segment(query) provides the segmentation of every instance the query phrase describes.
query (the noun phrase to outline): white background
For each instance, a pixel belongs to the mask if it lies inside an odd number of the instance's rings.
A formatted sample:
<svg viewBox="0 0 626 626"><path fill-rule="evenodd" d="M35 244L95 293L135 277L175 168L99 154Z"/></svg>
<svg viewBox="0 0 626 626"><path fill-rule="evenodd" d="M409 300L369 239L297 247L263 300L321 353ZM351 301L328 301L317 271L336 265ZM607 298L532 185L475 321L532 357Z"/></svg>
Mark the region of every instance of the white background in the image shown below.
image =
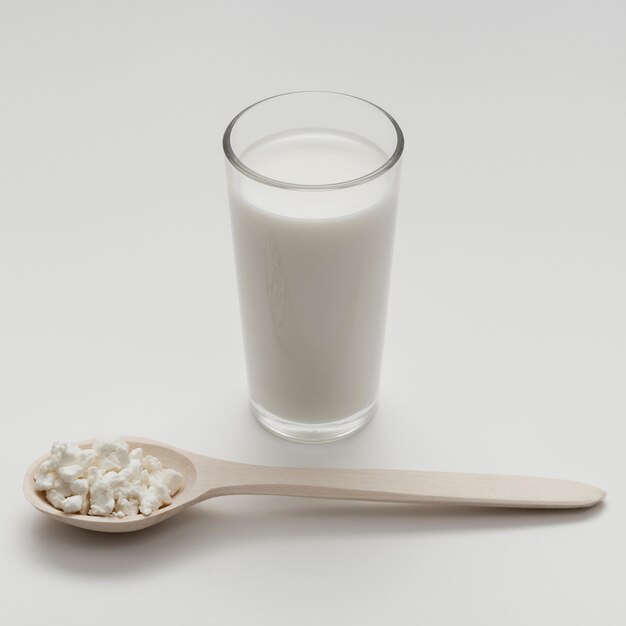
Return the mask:
<svg viewBox="0 0 626 626"><path fill-rule="evenodd" d="M626 413L626 231L624 179L626 168L626 14L624 2L424 2L374 1L38 2L1 0L0 9L0 395L2 496L0 589L2 612L14 624L86 624L137 623L293 625L334 624L617 625L626 621L626 506L624 502ZM390 111L405 130L406 148L379 415L353 440L311 448L288 443L263 432L249 417L220 138L226 124L242 107L271 94L300 89L338 90L368 98ZM113 432L142 435L209 455L250 462L304 466L368 466L544 475L584 480L607 489L608 502L595 510L574 512L512 512L235 497L207 502L149 531L123 536L98 535L55 524L32 510L21 495L21 479L29 463L56 439L78 439Z"/></svg>

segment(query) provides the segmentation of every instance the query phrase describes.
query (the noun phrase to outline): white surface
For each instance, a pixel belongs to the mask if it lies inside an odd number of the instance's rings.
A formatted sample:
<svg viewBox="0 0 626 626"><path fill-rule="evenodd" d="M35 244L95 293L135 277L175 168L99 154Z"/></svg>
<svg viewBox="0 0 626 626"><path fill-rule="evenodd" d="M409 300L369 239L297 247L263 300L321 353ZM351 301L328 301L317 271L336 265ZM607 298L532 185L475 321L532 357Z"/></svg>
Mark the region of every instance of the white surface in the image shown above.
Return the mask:
<svg viewBox="0 0 626 626"><path fill-rule="evenodd" d="M1 468L7 505L1 521L2 615L25 624L54 615L52 623L107 625L119 615L156 624L400 624L614 625L625 622L626 507L624 503L626 382L625 209L625 5L620 2L254 2L5 2L0 7L0 362ZM402 125L407 141L379 416L361 435L327 447L303 447L274 438L255 425L247 413L243 361L220 141L226 122L245 105L273 93L306 88L334 89L363 96L387 108ZM142 534L104 537L53 524L33 511L21 496L21 477L31 459L45 451L53 439L80 439L97 434L105 416L120 433L143 435L204 453L242 461L310 466L369 466L535 474L584 480L606 488L610 498L600 510L556 513L484 512L238 497L210 502Z"/></svg>

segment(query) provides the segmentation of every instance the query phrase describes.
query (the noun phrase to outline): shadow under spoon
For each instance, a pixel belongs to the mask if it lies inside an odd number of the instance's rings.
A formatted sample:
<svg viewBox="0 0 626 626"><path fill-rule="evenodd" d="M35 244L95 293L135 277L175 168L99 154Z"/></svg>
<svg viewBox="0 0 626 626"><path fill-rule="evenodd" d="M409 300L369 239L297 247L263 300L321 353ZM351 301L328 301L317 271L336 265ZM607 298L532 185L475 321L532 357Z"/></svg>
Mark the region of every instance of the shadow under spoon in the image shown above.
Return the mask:
<svg viewBox="0 0 626 626"><path fill-rule="evenodd" d="M550 509L586 508L599 504L607 494L593 485L567 480L535 477L400 470L368 469L293 468L250 465L207 457L144 438L130 437L125 439L131 448L142 447L145 453L156 456L167 467L174 468L183 475L183 485L173 498L172 503L147 516L141 514L122 518L67 514L49 505L44 493L35 490L35 477L38 467L47 455L41 457L31 465L25 477L23 487L26 498L36 509L58 521L85 529L102 532L130 532L144 529L160 522L203 500L222 495L274 495L400 503L430 503L509 508ZM83 442L80 447L89 447L92 442Z"/></svg>

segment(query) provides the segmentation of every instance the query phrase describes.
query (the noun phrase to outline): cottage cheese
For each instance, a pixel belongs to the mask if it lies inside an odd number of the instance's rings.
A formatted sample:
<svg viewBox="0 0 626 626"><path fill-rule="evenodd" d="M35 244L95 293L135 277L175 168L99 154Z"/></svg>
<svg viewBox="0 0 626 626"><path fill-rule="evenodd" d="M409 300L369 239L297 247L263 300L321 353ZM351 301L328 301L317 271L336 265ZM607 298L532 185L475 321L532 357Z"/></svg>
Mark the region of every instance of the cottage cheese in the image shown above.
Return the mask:
<svg viewBox="0 0 626 626"><path fill-rule="evenodd" d="M73 444L58 441L52 445L50 456L41 464L35 479L35 490L45 491L46 498L54 507L67 513L122 517L140 514L149 515L162 506L171 504L173 495L181 488L183 476L174 469L164 468L156 457L144 454L142 448L129 449L129 445L120 438L94 440L92 448L82 449Z"/></svg>

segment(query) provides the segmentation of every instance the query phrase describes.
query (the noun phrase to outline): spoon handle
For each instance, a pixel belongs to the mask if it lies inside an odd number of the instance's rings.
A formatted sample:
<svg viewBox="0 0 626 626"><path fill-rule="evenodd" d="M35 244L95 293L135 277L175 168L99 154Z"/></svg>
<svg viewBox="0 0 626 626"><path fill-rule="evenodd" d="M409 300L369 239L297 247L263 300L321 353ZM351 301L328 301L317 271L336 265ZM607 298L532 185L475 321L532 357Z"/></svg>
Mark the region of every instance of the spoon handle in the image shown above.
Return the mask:
<svg viewBox="0 0 626 626"><path fill-rule="evenodd" d="M547 478L515 476L370 469L318 469L286 468L226 463L221 474L220 485L207 490L206 497L231 494L276 495L402 503L443 503L479 506L527 508L580 508L593 506L605 498L605 492L594 486L573 481Z"/></svg>

